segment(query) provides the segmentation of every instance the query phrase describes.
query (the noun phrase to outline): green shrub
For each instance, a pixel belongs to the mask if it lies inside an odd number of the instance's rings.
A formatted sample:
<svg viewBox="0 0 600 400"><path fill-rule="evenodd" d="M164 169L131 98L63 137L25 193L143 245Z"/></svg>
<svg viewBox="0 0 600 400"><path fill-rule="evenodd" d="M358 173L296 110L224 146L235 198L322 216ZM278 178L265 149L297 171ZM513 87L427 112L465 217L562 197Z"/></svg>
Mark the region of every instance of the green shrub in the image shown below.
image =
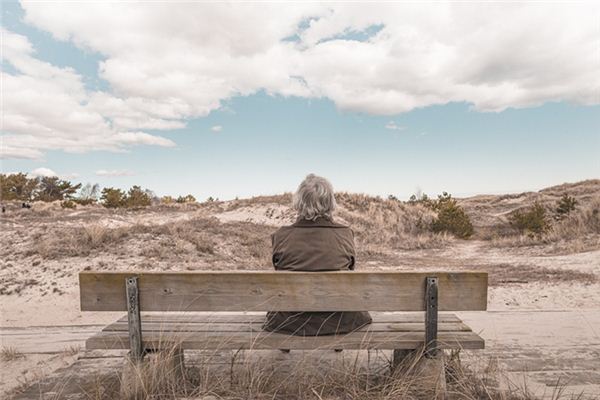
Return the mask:
<svg viewBox="0 0 600 400"><path fill-rule="evenodd" d="M111 187L112 188L104 188L101 193L101 201L104 207L111 208L115 208L124 207L126 203L126 196L124 192L120 189L116 189Z"/></svg>
<svg viewBox="0 0 600 400"><path fill-rule="evenodd" d="M152 201L151 196L139 186L133 186L128 192L126 198L126 206L130 208L137 208L150 206Z"/></svg>
<svg viewBox="0 0 600 400"><path fill-rule="evenodd" d="M451 196L451 195L444 191L443 194L438 196L438 200L431 201L425 197L426 202L424 203L437 211L437 218L432 222L431 227L432 231L437 232L449 232L460 238L467 239L474 233L474 229L469 217Z"/></svg>
<svg viewBox="0 0 600 400"><path fill-rule="evenodd" d="M193 195L189 194L185 196L179 196L176 200L177 203L195 203L196 201L195 197Z"/></svg>
<svg viewBox="0 0 600 400"><path fill-rule="evenodd" d="M557 203L557 207L555 211L555 217L559 220L563 218L567 215L572 211L576 209L577 202L575 198L570 196L565 193L562 197Z"/></svg>
<svg viewBox="0 0 600 400"><path fill-rule="evenodd" d="M512 213L509 217L509 221L510 225L518 230L522 233L526 233L531 235L535 234L540 235L547 231L549 227L549 223L546 214L546 210L539 202L535 202L532 206L524 211L518 210Z"/></svg>
<svg viewBox="0 0 600 400"><path fill-rule="evenodd" d="M35 200L50 202L60 200L71 199L77 191L81 188L81 184L74 185L70 182L59 178L55 176L51 177L42 177L38 178L38 186L35 195Z"/></svg>
<svg viewBox="0 0 600 400"><path fill-rule="evenodd" d="M5 201L15 200L22 201L28 201L32 200L34 192L38 186L38 179L29 179L25 173L17 173L15 174L0 174L0 200Z"/></svg>
<svg viewBox="0 0 600 400"><path fill-rule="evenodd" d="M171 204L175 202L175 199L171 196L167 196L169 195L161 197L160 202L163 204Z"/></svg>

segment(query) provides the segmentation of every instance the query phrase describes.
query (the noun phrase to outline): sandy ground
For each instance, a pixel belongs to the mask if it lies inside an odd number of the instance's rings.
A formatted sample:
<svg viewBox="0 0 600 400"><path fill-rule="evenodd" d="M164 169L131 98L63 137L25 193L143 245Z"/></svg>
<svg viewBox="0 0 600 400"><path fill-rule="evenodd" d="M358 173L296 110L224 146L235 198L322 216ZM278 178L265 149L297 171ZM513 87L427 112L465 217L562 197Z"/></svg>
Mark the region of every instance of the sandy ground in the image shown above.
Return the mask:
<svg viewBox="0 0 600 400"><path fill-rule="evenodd" d="M477 354L476 358L484 354L496 360L515 382L527 378L526 384L539 394L550 393L558 381L568 386L569 390L600 396L600 286L597 282L535 280L528 277L531 281L506 282L489 288L489 312L459 314L472 328L486 339L486 350ZM123 313L81 313L78 308L77 276L65 276L63 295L49 294L41 301L35 293L2 297L1 309L2 325L0 332L2 345L18 348L27 358L6 363L0 382L0 390L4 391L64 365L73 359L63 355L74 346L83 348L85 339L101 329L101 325L116 320ZM480 269L499 263L520 267L531 265L600 275L600 251L558 256L530 256L519 250L500 250L487 247L484 242L458 242L458 245L439 251L426 250L399 252L394 266L370 265L363 268L384 269Z"/></svg>
<svg viewBox="0 0 600 400"><path fill-rule="evenodd" d="M489 272L488 312L460 314L471 327L486 339L487 349L465 357L472 362L485 358L496 361L516 380L523 380L539 394L550 393L558 380L570 390L600 396L600 250L560 255L546 254L543 247L531 248L493 248L489 242L476 240L464 241L456 240L439 249L394 250L384 257L360 260L357 268L379 270L483 270ZM38 221L6 220L1 227L0 238L11 246L0 261L0 274L5 292L0 294L0 341L3 348L10 347L25 355L10 361L2 361L0 377L0 396L12 388L64 369L77 368L80 361L86 365L82 370L93 369L93 358L81 351L77 362L76 349L83 346L85 339L119 317L123 313L80 313L77 274L81 269L146 269L147 262L139 248L124 249L122 254L108 252L99 256L75 256L63 259L41 258L37 255L22 256L31 242L31 231L46 232L45 224ZM60 221L61 226L85 226L91 224L115 228L143 224L160 224L213 215L222 222L246 221L267 225L274 228L290 221L289 208L273 205L218 211L192 208L183 212L108 213L104 211L74 211L65 213ZM195 263L169 263L176 270L191 269ZM120 363L113 359L108 364L116 368ZM216 264L205 264L204 269Z"/></svg>

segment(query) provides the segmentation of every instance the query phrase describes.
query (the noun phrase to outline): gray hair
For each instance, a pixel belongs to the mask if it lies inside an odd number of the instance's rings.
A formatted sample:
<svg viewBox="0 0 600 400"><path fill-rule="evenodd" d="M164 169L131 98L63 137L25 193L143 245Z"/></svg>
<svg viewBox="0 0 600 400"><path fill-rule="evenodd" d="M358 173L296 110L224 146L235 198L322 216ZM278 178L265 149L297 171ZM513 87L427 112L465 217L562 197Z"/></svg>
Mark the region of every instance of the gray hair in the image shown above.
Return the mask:
<svg viewBox="0 0 600 400"><path fill-rule="evenodd" d="M298 219L314 220L320 217L326 218L332 220L332 213L336 207L333 187L329 181L322 177L317 176L313 174L309 174L302 182L293 196L293 208L298 212Z"/></svg>

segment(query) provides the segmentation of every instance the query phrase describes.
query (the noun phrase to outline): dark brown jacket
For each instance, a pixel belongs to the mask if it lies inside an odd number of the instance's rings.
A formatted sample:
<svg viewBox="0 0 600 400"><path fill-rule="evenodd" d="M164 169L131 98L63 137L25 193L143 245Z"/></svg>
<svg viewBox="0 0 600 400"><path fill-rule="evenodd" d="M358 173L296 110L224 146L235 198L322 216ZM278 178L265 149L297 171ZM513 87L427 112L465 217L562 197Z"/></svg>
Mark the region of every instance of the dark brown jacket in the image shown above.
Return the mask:
<svg viewBox="0 0 600 400"><path fill-rule="evenodd" d="M353 233L349 227L335 223L324 218L319 218L315 221L305 220L299 220L290 226L285 226L276 231L272 236L272 246L273 250L272 261L276 270L308 271L353 270L355 263L355 253ZM269 312L263 328L269 331L285 332L296 335L305 336L325 335L350 332L372 322L368 312L299 312Z"/></svg>

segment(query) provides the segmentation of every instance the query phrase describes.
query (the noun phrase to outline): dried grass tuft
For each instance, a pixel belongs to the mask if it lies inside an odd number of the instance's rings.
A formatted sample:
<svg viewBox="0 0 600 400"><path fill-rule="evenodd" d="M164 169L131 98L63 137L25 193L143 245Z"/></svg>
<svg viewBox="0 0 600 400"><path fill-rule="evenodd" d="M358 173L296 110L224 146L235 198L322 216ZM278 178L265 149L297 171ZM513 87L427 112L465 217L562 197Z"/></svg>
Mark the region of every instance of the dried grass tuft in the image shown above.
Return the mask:
<svg viewBox="0 0 600 400"><path fill-rule="evenodd" d="M0 359L4 362L13 361L25 357L25 355L14 347L10 346L3 346L0 350Z"/></svg>

